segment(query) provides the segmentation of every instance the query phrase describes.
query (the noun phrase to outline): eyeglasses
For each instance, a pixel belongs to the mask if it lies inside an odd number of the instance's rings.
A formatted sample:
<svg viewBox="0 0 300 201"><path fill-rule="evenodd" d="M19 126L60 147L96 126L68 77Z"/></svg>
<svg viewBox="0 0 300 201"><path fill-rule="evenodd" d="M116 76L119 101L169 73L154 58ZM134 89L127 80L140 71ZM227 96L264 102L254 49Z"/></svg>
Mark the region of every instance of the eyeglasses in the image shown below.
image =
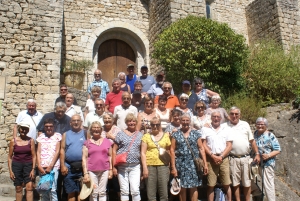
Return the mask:
<svg viewBox="0 0 300 201"><path fill-rule="evenodd" d="M205 109L205 107L203 106L198 106L197 105L196 110L202 109Z"/></svg>
<svg viewBox="0 0 300 201"><path fill-rule="evenodd" d="M182 101L188 102L188 99L179 99Z"/></svg>
<svg viewBox="0 0 300 201"><path fill-rule="evenodd" d="M100 76L102 74L93 74L96 76Z"/></svg>
<svg viewBox="0 0 300 201"><path fill-rule="evenodd" d="M104 104L95 104L96 108L98 106L102 107Z"/></svg>
<svg viewBox="0 0 300 201"><path fill-rule="evenodd" d="M239 113L230 113L230 115L235 116L239 116Z"/></svg>
<svg viewBox="0 0 300 201"><path fill-rule="evenodd" d="M150 102L146 102L145 105L152 105L154 104Z"/></svg>
<svg viewBox="0 0 300 201"><path fill-rule="evenodd" d="M202 83L195 83L195 85L202 85Z"/></svg>
<svg viewBox="0 0 300 201"><path fill-rule="evenodd" d="M67 91L67 89L60 89L60 91Z"/></svg>
<svg viewBox="0 0 300 201"><path fill-rule="evenodd" d="M219 116L212 116L212 118L222 118Z"/></svg>
<svg viewBox="0 0 300 201"><path fill-rule="evenodd" d="M160 127L160 124L151 124L152 127L157 126L155 127Z"/></svg>
<svg viewBox="0 0 300 201"><path fill-rule="evenodd" d="M173 89L170 87L164 87L164 89L169 90Z"/></svg>
<svg viewBox="0 0 300 201"><path fill-rule="evenodd" d="M126 97L123 97L123 100L130 100L132 98L127 97L129 98Z"/></svg>

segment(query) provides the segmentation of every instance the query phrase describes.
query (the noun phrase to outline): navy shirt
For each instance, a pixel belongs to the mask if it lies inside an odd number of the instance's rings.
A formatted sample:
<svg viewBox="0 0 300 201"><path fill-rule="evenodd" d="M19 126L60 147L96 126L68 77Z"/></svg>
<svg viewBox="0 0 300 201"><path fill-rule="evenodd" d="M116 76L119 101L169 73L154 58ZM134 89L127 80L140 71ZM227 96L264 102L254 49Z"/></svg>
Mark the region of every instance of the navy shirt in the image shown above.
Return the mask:
<svg viewBox="0 0 300 201"><path fill-rule="evenodd" d="M52 118L54 121L54 131L58 133L62 134L71 129L70 124L70 122L71 118L69 116L65 115L60 119L57 119L54 112L52 112L44 115L37 127L37 129L40 133L41 132L45 133L44 126L44 121L49 118Z"/></svg>

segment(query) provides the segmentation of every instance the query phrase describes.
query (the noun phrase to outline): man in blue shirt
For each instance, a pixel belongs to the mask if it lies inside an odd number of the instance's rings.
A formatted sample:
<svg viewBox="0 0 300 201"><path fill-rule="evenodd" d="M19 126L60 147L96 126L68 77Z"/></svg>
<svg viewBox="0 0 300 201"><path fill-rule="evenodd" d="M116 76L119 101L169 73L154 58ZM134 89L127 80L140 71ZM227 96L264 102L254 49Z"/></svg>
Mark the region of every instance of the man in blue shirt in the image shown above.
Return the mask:
<svg viewBox="0 0 300 201"><path fill-rule="evenodd" d="M164 71L163 73L162 71L158 73L156 77L156 83L151 86L147 92L152 98L154 98L158 95L162 95L163 93L162 86L164 82L165 78ZM171 94L174 95L174 92L172 88Z"/></svg>
<svg viewBox="0 0 300 201"><path fill-rule="evenodd" d="M141 67L141 74L142 74L137 80L141 81L143 85L142 92L147 92L153 84L157 83L156 82L153 76L149 75L148 74L148 67L144 65L144 66Z"/></svg>
<svg viewBox="0 0 300 201"><path fill-rule="evenodd" d="M134 90L134 83L137 81L138 77L135 73L134 75L134 66L133 64L129 64L128 66L127 64L127 69L128 75L126 75L126 85L127 83L130 87L131 92L135 91Z"/></svg>
<svg viewBox="0 0 300 201"><path fill-rule="evenodd" d="M103 80L101 76L102 76L102 74L101 70L97 69L96 71L95 69L94 76L94 80L88 87L88 99L92 98L91 97L91 90L93 86L99 86L101 89L101 93L100 98L104 100L106 99L106 96L110 91L109 87L107 82Z"/></svg>

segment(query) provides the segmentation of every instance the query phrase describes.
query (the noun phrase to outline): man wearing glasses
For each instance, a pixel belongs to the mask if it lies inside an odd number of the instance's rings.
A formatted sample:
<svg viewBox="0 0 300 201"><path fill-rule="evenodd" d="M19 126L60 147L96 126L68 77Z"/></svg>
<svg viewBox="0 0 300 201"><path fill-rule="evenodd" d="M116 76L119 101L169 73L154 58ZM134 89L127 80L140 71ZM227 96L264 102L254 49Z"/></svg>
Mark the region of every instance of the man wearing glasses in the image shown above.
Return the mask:
<svg viewBox="0 0 300 201"><path fill-rule="evenodd" d="M184 93L188 95L189 96L187 106L190 110L192 110L195 115L196 113L196 111L194 111L194 106L195 104L198 100L198 96L192 91L191 90L191 85L190 81L186 80L185 79L182 83L182 92L183 93L179 94L178 98L180 98L181 94Z"/></svg>
<svg viewBox="0 0 300 201"><path fill-rule="evenodd" d="M233 189L233 193L236 201L240 201L240 195L239 188L241 182L243 186L243 192L246 201L250 201L251 186L251 182L249 165L252 160L250 156L251 147L255 154L255 157L253 161L258 165L260 161L260 157L256 143L249 125L247 122L240 120L240 109L236 107L231 107L229 115L230 117L230 121L221 125L233 129L233 138L232 149L229 155L230 159L230 167L231 177Z"/></svg>
<svg viewBox="0 0 300 201"><path fill-rule="evenodd" d="M168 109L172 109L171 110L177 106L181 105L179 103L179 102L178 98L174 95L171 94L172 88L172 84L169 82L164 82L162 86L163 92L163 96L164 94L167 98L167 102L165 107ZM159 96L157 95L154 100L155 108L159 107L158 106L158 102Z"/></svg>
<svg viewBox="0 0 300 201"><path fill-rule="evenodd" d="M103 100L99 98L94 101L95 107L95 111L91 112L87 114L83 125L83 126L86 131L94 121L98 121L102 124L100 125L104 125L103 118L103 114L105 110L105 105Z"/></svg>
<svg viewBox="0 0 300 201"><path fill-rule="evenodd" d="M110 91L109 87L107 82L102 79L102 74L101 70L97 69L96 71L95 69L94 76L94 80L88 87L88 97L86 98L90 99L91 95L91 90L94 86L98 86L102 89L101 90L100 98L104 100L106 99L106 96Z"/></svg>
<svg viewBox="0 0 300 201"><path fill-rule="evenodd" d="M66 96L68 94L68 90L67 85L63 84L61 84L60 87L60 96L56 99L55 104L58 102L65 102ZM74 101L73 103L74 105L78 105L77 102L76 98L74 96Z"/></svg>

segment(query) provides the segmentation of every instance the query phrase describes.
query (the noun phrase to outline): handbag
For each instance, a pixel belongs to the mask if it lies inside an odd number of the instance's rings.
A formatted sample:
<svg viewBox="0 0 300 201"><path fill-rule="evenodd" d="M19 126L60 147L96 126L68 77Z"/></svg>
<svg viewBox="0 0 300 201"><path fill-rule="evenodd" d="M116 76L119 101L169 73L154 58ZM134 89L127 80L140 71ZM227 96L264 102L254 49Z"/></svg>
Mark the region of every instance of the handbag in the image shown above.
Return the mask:
<svg viewBox="0 0 300 201"><path fill-rule="evenodd" d="M186 143L187 144L189 149L191 152L193 157L193 161L196 168L196 170L200 179L201 178L203 177L203 171L204 163L202 159L200 158L196 158L186 138L184 138Z"/></svg>
<svg viewBox="0 0 300 201"><path fill-rule="evenodd" d="M52 186L54 179L54 174L55 174L53 170L50 173L43 175L40 177L40 180L37 187L36 186L36 190L40 193L45 193L49 192L52 188Z"/></svg>
<svg viewBox="0 0 300 201"><path fill-rule="evenodd" d="M152 140L156 146L158 150L158 156L160 160L165 164L163 165L169 165L169 164L171 160L170 154L166 151L166 149L160 147L157 141L155 141L153 136L151 135L150 135Z"/></svg>
<svg viewBox="0 0 300 201"><path fill-rule="evenodd" d="M114 166L118 166L127 162L127 159L128 153L137 135L137 131L133 134L135 134L134 138L132 140L130 145L129 146L127 151L123 153L119 154L116 155L115 159Z"/></svg>

